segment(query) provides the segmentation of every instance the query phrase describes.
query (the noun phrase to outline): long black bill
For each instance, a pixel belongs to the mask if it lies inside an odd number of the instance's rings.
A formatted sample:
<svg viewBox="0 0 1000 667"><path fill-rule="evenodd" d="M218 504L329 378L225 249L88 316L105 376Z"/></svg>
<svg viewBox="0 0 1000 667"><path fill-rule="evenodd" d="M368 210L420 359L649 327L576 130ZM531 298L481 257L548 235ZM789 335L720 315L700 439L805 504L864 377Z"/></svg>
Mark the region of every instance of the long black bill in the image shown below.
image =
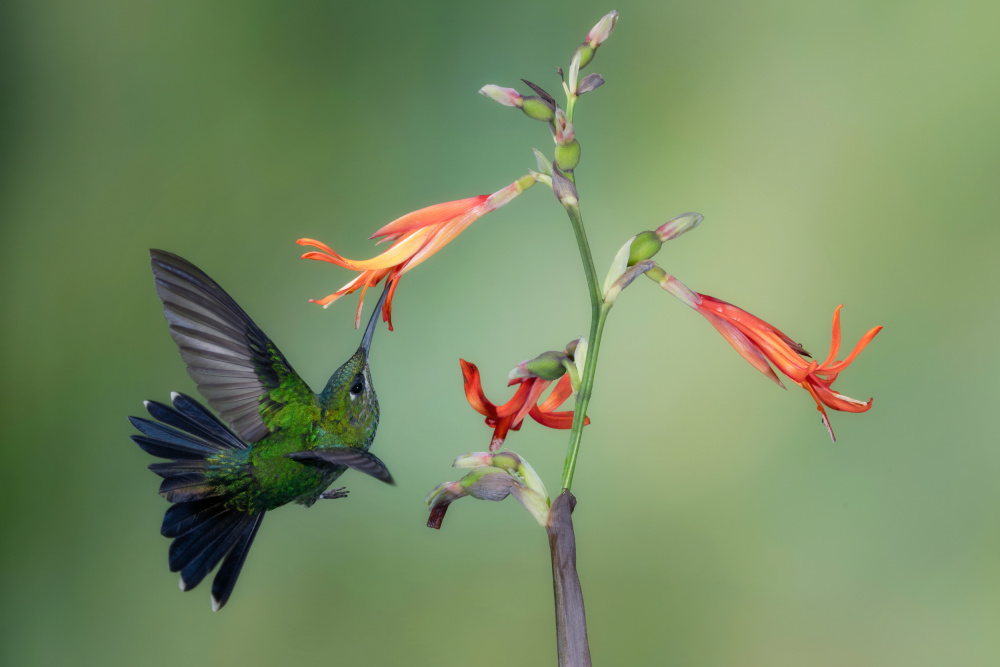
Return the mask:
<svg viewBox="0 0 1000 667"><path fill-rule="evenodd" d="M387 296L392 286L392 281L388 280L382 294L372 314L363 337L360 347L364 352L366 358L368 357L371 343L375 329L380 318L382 309Z"/></svg>

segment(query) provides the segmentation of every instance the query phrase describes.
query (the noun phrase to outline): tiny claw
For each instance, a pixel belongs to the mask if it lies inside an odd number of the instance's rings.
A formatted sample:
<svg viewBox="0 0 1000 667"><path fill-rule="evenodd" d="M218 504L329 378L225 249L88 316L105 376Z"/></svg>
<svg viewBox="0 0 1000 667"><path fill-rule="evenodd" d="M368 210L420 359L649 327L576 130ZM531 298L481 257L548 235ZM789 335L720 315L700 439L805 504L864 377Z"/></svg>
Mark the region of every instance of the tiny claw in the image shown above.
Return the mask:
<svg viewBox="0 0 1000 667"><path fill-rule="evenodd" d="M320 499L332 499L345 498L349 495L349 490L345 487L339 487L341 488L332 489L325 492L320 495Z"/></svg>

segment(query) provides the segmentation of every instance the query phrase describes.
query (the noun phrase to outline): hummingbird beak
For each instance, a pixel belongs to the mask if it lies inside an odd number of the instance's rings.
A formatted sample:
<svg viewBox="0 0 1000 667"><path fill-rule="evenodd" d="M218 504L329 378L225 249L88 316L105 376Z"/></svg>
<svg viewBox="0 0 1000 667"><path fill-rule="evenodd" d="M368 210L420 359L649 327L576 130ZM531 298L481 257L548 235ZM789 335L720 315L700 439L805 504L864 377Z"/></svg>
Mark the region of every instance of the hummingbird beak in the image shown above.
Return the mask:
<svg viewBox="0 0 1000 667"><path fill-rule="evenodd" d="M388 293L392 285L392 280L386 282L384 290L372 314L363 337L360 347L364 352L366 360L368 357L371 343L376 326L380 317L381 312Z"/></svg>

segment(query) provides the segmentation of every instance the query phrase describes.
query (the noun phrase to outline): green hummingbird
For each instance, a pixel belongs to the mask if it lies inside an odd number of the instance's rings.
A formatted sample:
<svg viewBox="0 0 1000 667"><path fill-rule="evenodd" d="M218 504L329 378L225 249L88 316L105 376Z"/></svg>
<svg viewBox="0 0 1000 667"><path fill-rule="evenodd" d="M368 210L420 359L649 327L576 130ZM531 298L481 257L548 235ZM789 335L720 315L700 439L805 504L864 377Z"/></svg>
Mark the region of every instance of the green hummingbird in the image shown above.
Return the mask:
<svg viewBox="0 0 1000 667"><path fill-rule="evenodd" d="M145 452L169 461L150 464L149 468L163 478L159 493L172 503L164 517L160 533L173 539L169 551L169 570L180 573L180 589L191 590L221 562L210 592L214 612L228 601L265 513L293 501L309 507L319 499L346 498L346 488L326 490L350 467L390 484L395 483L385 465L369 451L379 422L379 407L368 364L370 344L389 285L371 317L358 350L333 373L322 392L315 394L290 366L281 352L229 295L216 282L185 259L165 251L150 250L155 285L172 336L198 389L222 421L191 397L173 392L171 406L147 400L144 405L155 421L129 416L130 423L143 434L130 436Z"/></svg>

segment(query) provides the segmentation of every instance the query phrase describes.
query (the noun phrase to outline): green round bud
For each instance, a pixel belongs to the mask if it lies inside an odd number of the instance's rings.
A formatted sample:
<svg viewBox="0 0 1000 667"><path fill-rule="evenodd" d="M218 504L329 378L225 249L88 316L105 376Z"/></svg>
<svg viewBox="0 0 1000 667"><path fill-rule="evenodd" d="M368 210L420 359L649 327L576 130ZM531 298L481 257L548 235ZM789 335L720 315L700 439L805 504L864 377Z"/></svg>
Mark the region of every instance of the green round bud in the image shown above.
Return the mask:
<svg viewBox="0 0 1000 667"><path fill-rule="evenodd" d="M555 113L551 106L539 97L535 96L530 96L522 98L521 107L522 111L529 117L533 119L547 122L551 122L555 118Z"/></svg>
<svg viewBox="0 0 1000 667"><path fill-rule="evenodd" d="M572 141L556 145L554 153L555 163L561 171L572 171L579 163L581 154L581 148L579 142L574 139Z"/></svg>
<svg viewBox="0 0 1000 667"><path fill-rule="evenodd" d="M580 54L580 63L579 67L581 70L587 66L591 61L595 53L595 49L585 42L578 47L578 51Z"/></svg>
<svg viewBox="0 0 1000 667"><path fill-rule="evenodd" d="M566 370L562 362L567 359L567 355L563 352L550 351L544 353L533 359L523 363L524 368L532 375L546 381L552 381L557 380L565 374Z"/></svg>
<svg viewBox="0 0 1000 667"><path fill-rule="evenodd" d="M655 232L651 231L644 231L636 236L631 244L629 253L628 266L632 266L639 262L647 260L651 258L657 254L661 248L663 243Z"/></svg>

